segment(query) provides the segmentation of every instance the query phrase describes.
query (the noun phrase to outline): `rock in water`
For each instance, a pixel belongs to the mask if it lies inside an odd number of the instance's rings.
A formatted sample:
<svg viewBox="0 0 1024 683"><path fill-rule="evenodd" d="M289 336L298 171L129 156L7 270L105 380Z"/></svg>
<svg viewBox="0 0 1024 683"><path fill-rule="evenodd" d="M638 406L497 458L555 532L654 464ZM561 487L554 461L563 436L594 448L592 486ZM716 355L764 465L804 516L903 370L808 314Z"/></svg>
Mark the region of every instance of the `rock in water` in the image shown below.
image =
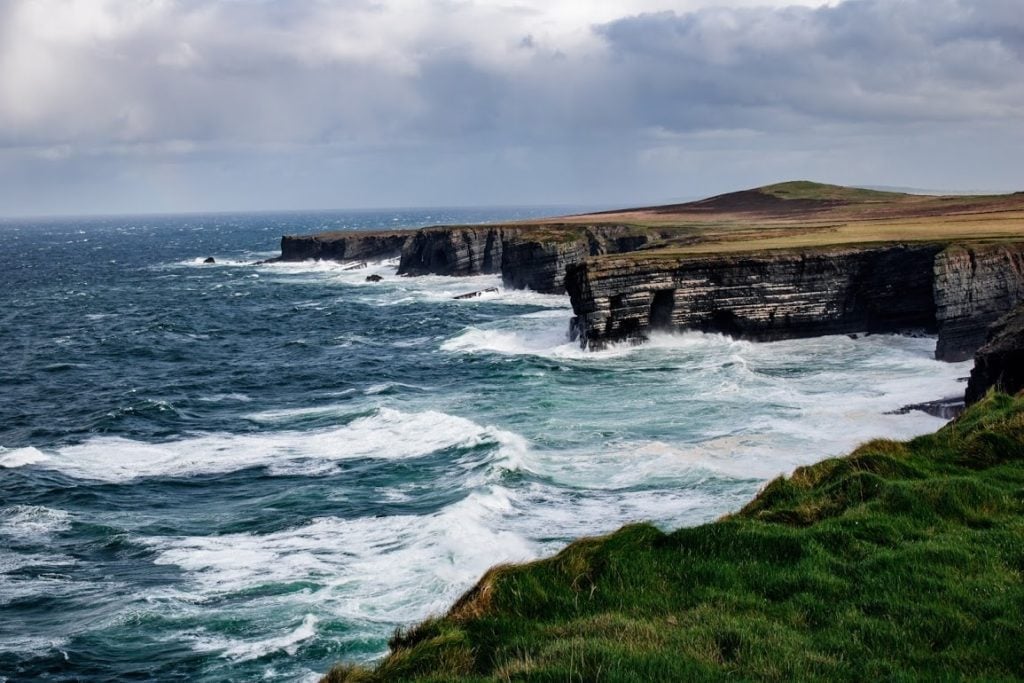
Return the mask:
<svg viewBox="0 0 1024 683"><path fill-rule="evenodd" d="M379 282L383 279L381 275L375 274L371 274L365 278L365 282Z"/></svg>
<svg viewBox="0 0 1024 683"><path fill-rule="evenodd" d="M453 299L459 300L464 299L468 299L478 297L485 293L496 293L499 291L497 287L486 288L486 289L473 292L470 292L454 296Z"/></svg>
<svg viewBox="0 0 1024 683"><path fill-rule="evenodd" d="M1024 304L1020 304L990 327L987 341L977 352L966 392L966 403L969 405L980 400L992 388L1012 395L1024 389Z"/></svg>
<svg viewBox="0 0 1024 683"><path fill-rule="evenodd" d="M215 264L216 262L214 258L215 257L208 257L202 262L205 264Z"/></svg>

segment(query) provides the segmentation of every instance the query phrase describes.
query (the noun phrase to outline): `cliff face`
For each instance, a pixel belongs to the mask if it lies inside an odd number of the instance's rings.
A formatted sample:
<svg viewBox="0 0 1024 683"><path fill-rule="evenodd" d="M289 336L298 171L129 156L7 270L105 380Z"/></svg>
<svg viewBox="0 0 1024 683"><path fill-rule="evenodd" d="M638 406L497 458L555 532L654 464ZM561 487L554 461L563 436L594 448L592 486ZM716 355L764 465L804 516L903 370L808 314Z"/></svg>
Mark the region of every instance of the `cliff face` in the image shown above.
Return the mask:
<svg viewBox="0 0 1024 683"><path fill-rule="evenodd" d="M402 251L399 274L410 275L432 274L462 276L495 273L501 270L503 249L507 230L497 227L453 227L449 228L429 228L417 231L407 241Z"/></svg>
<svg viewBox="0 0 1024 683"><path fill-rule="evenodd" d="M986 343L978 350L966 392L965 399L968 405L979 402L991 388L1011 395L1024 390L1024 304L1019 304L1016 308L1000 319L989 329Z"/></svg>
<svg viewBox="0 0 1024 683"><path fill-rule="evenodd" d="M325 260L335 260L340 261L373 259L378 260L398 257L411 234L406 231L387 231L361 232L353 231L301 236L282 236L281 241L281 255L278 260L284 261Z"/></svg>
<svg viewBox="0 0 1024 683"><path fill-rule="evenodd" d="M399 274L475 275L500 272L505 285L514 288L527 288L544 293L563 293L566 267L590 256L634 250L647 242L650 236L623 226L596 226L564 228L554 235L550 227L542 228L531 226L495 226L491 227L461 227L431 228L418 231L409 240L403 250Z"/></svg>
<svg viewBox="0 0 1024 683"><path fill-rule="evenodd" d="M546 293L561 293L565 291L566 272L569 266L579 263L588 256L623 253L638 249L650 240L650 235L633 232L628 227L611 226L586 227L582 232L559 240L543 239L527 235L518 235L506 244L502 262L503 281L508 286L515 288L527 288Z"/></svg>
<svg viewBox="0 0 1024 683"><path fill-rule="evenodd" d="M889 332L910 329L933 331L937 327L932 299L931 265L940 248L932 244L864 249L834 249L809 252L676 258L589 260L569 268L567 284L576 316L572 328L585 347L600 348L612 341L644 338L651 329L692 329L723 333L742 338L764 340L855 332Z"/></svg>
<svg viewBox="0 0 1024 683"><path fill-rule="evenodd" d="M1004 244L950 246L936 258L934 293L939 331L939 340L935 356L941 360L958 361L969 359L985 340L989 326L1024 298L1024 243Z"/></svg>
<svg viewBox="0 0 1024 683"><path fill-rule="evenodd" d="M282 254L279 260L292 261L311 259L348 260L391 258L401 256L398 274L468 276L500 272L507 287L528 288L545 293L563 293L566 267L590 256L635 250L649 241L650 235L624 226L557 226L557 231L550 226L453 226L424 228L416 231L370 232L345 232L306 236L287 236L282 238Z"/></svg>

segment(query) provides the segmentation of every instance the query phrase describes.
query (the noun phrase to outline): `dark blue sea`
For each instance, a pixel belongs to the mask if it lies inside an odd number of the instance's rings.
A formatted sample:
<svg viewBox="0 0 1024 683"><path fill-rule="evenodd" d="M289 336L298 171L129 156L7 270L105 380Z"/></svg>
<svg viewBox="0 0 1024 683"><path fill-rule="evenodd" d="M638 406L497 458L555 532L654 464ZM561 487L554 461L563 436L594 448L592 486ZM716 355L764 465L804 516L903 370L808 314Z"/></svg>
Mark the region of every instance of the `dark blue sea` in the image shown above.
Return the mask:
<svg viewBox="0 0 1024 683"><path fill-rule="evenodd" d="M903 437L935 430L943 421L918 413L887 415L894 408L959 392L968 366L932 361L933 340L885 336L837 337L759 344L694 333L656 336L650 343L587 354L568 341L569 299L501 288L498 276L397 278L394 261L350 271L331 263L256 264L276 254L281 234L504 220L542 215L551 209L435 210L427 211L213 215L0 221L0 680L313 681L338 660L369 661L383 654L393 629L442 612L491 565L549 555L576 537L612 531L626 522L649 520L665 528L704 523L741 506L766 480L876 436ZM500 289L476 299L454 300L453 295L491 287Z"/></svg>

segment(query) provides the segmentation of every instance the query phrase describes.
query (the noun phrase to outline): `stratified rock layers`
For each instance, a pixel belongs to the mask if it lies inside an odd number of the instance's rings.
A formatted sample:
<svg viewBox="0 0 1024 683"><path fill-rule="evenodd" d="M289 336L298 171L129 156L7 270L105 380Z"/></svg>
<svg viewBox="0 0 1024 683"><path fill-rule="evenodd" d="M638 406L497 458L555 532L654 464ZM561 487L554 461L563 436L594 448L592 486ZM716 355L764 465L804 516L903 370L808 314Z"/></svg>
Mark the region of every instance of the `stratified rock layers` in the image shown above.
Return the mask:
<svg viewBox="0 0 1024 683"><path fill-rule="evenodd" d="M298 236L282 236L281 241L281 255L278 260L285 261L324 260L334 260L338 261L394 258L399 256L411 233L404 231L369 231L365 232L351 231Z"/></svg>
<svg viewBox="0 0 1024 683"><path fill-rule="evenodd" d="M935 262L935 293L936 315L940 323L936 357L943 360L958 361L969 359L984 342L990 325L1024 299L1024 244L954 245L943 251Z"/></svg>
<svg viewBox="0 0 1024 683"><path fill-rule="evenodd" d="M310 259L350 260L392 258L400 255L399 274L467 276L500 272L507 287L532 289L544 293L563 293L566 267L587 257L635 250L648 242L652 235L626 226L548 226L440 226L411 231L377 232L343 232L304 236L284 236L281 243L281 261L298 261Z"/></svg>
<svg viewBox="0 0 1024 683"><path fill-rule="evenodd" d="M611 342L644 339L653 329L714 331L757 341L842 333L918 331L938 332L936 358L949 361L968 360L985 340L986 328L1024 298L1024 242L944 245L922 243L876 246L826 247L738 254L668 256L664 254L613 256L640 249L661 235L623 225L540 225L430 227L415 231L346 232L282 237L282 260L330 259L342 261L400 257L399 273L467 276L500 272L505 286L547 293L569 292L575 313L572 328L584 347L601 348Z"/></svg>
<svg viewBox="0 0 1024 683"><path fill-rule="evenodd" d="M856 332L939 331L939 359L955 361L969 356L982 342L986 326L1024 297L1024 269L1020 268L1024 244L944 247L930 244L869 247L831 248L729 255L590 259L569 267L566 284L576 315L572 327L584 347L601 348L610 342L643 339L654 329L714 331L748 339L765 340Z"/></svg>
<svg viewBox="0 0 1024 683"><path fill-rule="evenodd" d="M1024 304L1020 304L1012 311L1000 319L989 329L988 340L977 352L965 396L967 405L981 400L991 388L1011 395L1024 390Z"/></svg>

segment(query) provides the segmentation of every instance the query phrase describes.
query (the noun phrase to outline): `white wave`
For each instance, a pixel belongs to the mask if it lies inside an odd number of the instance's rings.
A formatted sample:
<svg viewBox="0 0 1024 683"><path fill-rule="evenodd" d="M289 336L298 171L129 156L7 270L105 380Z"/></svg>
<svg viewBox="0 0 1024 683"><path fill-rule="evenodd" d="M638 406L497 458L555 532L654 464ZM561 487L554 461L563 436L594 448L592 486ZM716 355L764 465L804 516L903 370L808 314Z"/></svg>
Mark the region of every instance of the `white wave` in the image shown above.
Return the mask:
<svg viewBox="0 0 1024 683"><path fill-rule="evenodd" d="M216 403L225 402L240 402L244 403L249 402L253 399L247 395L242 393L221 393L199 398L198 400L204 402Z"/></svg>
<svg viewBox="0 0 1024 683"><path fill-rule="evenodd" d="M40 575L26 576L15 573L27 568L36 567L69 567L78 563L75 559L65 555L18 552L9 550L0 543L0 607L15 601L39 596L58 597L80 593L80 588L76 587L75 583L62 573L48 573ZM8 646L8 639L4 636L0 641L0 648Z"/></svg>
<svg viewBox="0 0 1024 683"><path fill-rule="evenodd" d="M0 467L7 468L16 468L28 465L37 464L47 460L49 457L39 450L33 447L27 447L23 448L10 450L4 449L0 449Z"/></svg>
<svg viewBox="0 0 1024 683"><path fill-rule="evenodd" d="M29 505L17 505L0 509L0 534L8 536L30 539L34 539L67 530L71 525L71 515L66 511L39 506Z"/></svg>
<svg viewBox="0 0 1024 683"><path fill-rule="evenodd" d="M194 638L194 647L199 652L218 652L230 660L241 662L259 658L271 653L283 651L294 657L300 644L316 636L316 626L319 620L315 615L307 614L295 629L286 634L259 640L245 640L215 636L200 635Z"/></svg>
<svg viewBox="0 0 1024 683"><path fill-rule="evenodd" d="M385 407L342 427L310 432L287 431L255 434L213 434L156 444L141 442L118 437L98 437L83 444L62 448L35 462L42 467L57 470L74 477L115 482L124 482L147 477L181 477L229 472L252 467L269 467L270 474L287 475L295 472L328 471L330 463L353 458L402 459L420 457L445 448L489 445L509 458L526 448L525 441L515 434L436 411L405 413Z"/></svg>
<svg viewBox="0 0 1024 683"><path fill-rule="evenodd" d="M317 519L300 527L263 535L242 533L216 537L152 538L141 541L160 550L156 563L177 565L185 571L202 597L235 593L277 583L307 581L317 586L311 590L287 595L294 609L306 605L342 618L371 623L404 623L445 609L456 596L496 562L525 560L536 556L539 547L514 531L503 530L503 520L516 515L508 490L495 486L469 494L465 499L426 516L406 515L344 519L332 517Z"/></svg>
<svg viewBox="0 0 1024 683"><path fill-rule="evenodd" d="M484 329L472 327L463 331L460 335L442 343L440 350L455 353L495 353L505 355L533 355L553 357L565 357L584 356L577 344L571 343L568 338L567 328L558 331L550 329L537 331L513 331L497 329Z"/></svg>

